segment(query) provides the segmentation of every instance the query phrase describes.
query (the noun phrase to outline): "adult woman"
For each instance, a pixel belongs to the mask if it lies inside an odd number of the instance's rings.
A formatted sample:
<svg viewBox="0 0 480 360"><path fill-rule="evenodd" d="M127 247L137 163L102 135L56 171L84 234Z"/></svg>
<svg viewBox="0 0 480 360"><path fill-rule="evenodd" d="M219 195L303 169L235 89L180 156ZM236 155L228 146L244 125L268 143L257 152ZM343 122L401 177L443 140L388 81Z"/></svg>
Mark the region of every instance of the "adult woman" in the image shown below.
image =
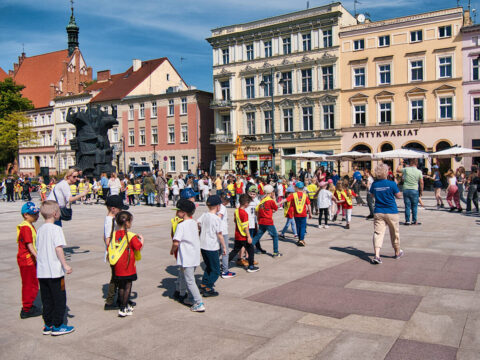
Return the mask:
<svg viewBox="0 0 480 360"><path fill-rule="evenodd" d="M111 175L111 176L108 182L108 186L110 190L110 194L108 195L119 195L121 187L121 183L119 179L117 178L116 173L112 172Z"/></svg>
<svg viewBox="0 0 480 360"><path fill-rule="evenodd" d="M457 179L452 169L449 169L447 173L445 175L447 179L448 183L447 192L447 201L450 207L450 212L454 212L456 208L460 213L462 210L460 203L459 194L457 183Z"/></svg>
<svg viewBox="0 0 480 360"><path fill-rule="evenodd" d="M161 207L159 206L165 207L165 192L167 185L167 180L164 176L164 174L163 170L159 170L156 177L155 184L157 191L158 196L157 197L157 207Z"/></svg>
<svg viewBox="0 0 480 360"><path fill-rule="evenodd" d="M479 210L478 197L478 193L477 189L480 178L478 176L478 170L476 166L472 166L470 175L469 176L467 180L468 191L467 194L467 200L466 209L467 213L471 213L472 209L471 205L473 200L473 202L477 213Z"/></svg>
<svg viewBox="0 0 480 360"><path fill-rule="evenodd" d="M150 171L144 179L144 191L147 195L147 205L153 206L155 201L155 186L153 177L151 172Z"/></svg>
<svg viewBox="0 0 480 360"><path fill-rule="evenodd" d="M441 195L441 190L443 186L441 179L441 177L438 165L433 165L432 168L432 176L425 176L434 181L434 192L437 203L437 208L443 208L444 204Z"/></svg>
<svg viewBox="0 0 480 360"><path fill-rule="evenodd" d="M466 180L466 176L465 167L461 166L457 168L456 172L457 184L459 195L459 197L462 202L466 204L466 200L464 196L464 192Z"/></svg>
<svg viewBox="0 0 480 360"><path fill-rule="evenodd" d="M395 259L398 259L404 255L404 251L400 249L399 224L398 210L395 199L401 199L401 194L395 181L387 180L388 172L388 165L384 164L379 164L375 170L376 179L370 187L370 191L374 196L375 200L374 217L374 228L373 243L375 255L371 262L374 264L381 264L380 251L383 243L386 227L389 228L391 243L395 253Z"/></svg>

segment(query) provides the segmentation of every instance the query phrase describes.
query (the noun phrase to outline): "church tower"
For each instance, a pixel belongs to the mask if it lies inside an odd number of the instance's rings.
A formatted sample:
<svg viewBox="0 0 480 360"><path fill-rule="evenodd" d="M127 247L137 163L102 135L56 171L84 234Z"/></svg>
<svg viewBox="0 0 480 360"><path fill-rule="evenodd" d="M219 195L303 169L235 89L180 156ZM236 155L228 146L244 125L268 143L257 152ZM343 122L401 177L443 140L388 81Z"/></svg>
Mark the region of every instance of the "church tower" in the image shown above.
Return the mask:
<svg viewBox="0 0 480 360"><path fill-rule="evenodd" d="M66 28L68 36L68 48L69 56L71 56L75 49L75 48L79 46L78 36L79 32L79 28L76 23L75 20L74 15L73 0L71 0L71 14L70 21Z"/></svg>

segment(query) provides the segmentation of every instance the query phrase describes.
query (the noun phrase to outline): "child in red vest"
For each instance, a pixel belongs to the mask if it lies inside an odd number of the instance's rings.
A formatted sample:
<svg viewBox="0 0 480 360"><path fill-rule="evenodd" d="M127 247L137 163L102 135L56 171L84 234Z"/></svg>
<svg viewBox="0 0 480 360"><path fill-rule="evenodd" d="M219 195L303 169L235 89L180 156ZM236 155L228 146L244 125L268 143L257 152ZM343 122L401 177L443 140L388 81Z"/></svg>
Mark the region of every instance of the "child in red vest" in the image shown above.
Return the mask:
<svg viewBox="0 0 480 360"><path fill-rule="evenodd" d="M281 232L280 237L285 238L285 233L290 225L295 238L297 238L298 237L294 219L294 211L293 206L289 203L287 202L284 206L284 216L285 216L287 220L285 225L282 231ZM295 191L294 187L290 185L286 190L286 199L291 194L295 192Z"/></svg>
<svg viewBox="0 0 480 360"><path fill-rule="evenodd" d="M338 205L342 204L342 207L346 214L346 222L345 229L350 229L350 225L353 208L353 198L358 196L355 192L348 187L348 183L343 183L338 182L335 197L340 201L336 201Z"/></svg>
<svg viewBox="0 0 480 360"><path fill-rule="evenodd" d="M286 200L289 204L289 206L293 206L295 223L299 238L297 242L297 246L306 246L304 239L306 231L307 213L311 220L311 213L310 202L309 198L307 194L303 192L304 183L300 181L295 183L295 187L297 188L297 192L290 194Z"/></svg>

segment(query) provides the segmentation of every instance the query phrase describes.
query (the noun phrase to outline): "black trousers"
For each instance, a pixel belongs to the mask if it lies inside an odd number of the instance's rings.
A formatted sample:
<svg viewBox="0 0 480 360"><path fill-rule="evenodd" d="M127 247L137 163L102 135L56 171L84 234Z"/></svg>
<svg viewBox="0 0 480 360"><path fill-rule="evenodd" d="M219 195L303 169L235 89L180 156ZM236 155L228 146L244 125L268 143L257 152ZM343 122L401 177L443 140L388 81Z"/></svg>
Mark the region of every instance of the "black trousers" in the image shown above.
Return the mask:
<svg viewBox="0 0 480 360"><path fill-rule="evenodd" d="M319 225L321 225L322 214L323 214L325 222L325 225L328 225L329 209L330 208L319 208Z"/></svg>
<svg viewBox="0 0 480 360"><path fill-rule="evenodd" d="M235 240L233 250L230 252L229 257L229 262L236 256L243 246L247 252L248 256L248 258L249 266L253 266L254 258L254 248L252 244L245 240L246 241L241 241Z"/></svg>
<svg viewBox="0 0 480 360"><path fill-rule="evenodd" d="M63 276L59 278L39 278L41 297L43 307L43 317L45 325L58 327L63 324L63 321L66 309L66 299L65 280Z"/></svg>
<svg viewBox="0 0 480 360"><path fill-rule="evenodd" d="M8 188L7 191L7 201L14 201L14 192L12 188L11 192Z"/></svg>

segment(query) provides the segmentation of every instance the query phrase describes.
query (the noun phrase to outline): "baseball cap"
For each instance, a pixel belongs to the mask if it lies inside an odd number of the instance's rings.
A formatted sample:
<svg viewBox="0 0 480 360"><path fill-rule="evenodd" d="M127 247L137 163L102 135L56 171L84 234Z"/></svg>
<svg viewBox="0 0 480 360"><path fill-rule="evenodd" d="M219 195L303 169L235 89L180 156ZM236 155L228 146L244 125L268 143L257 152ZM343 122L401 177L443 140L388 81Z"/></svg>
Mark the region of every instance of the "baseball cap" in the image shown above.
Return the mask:
<svg viewBox="0 0 480 360"><path fill-rule="evenodd" d="M327 182L323 181L318 184L320 185L318 186L323 187L327 185Z"/></svg>
<svg viewBox="0 0 480 360"><path fill-rule="evenodd" d="M192 188L186 188L182 190L180 195L181 199L189 199L198 195L197 191L196 193Z"/></svg>
<svg viewBox="0 0 480 360"><path fill-rule="evenodd" d="M274 190L273 186L271 185L266 185L264 188L264 190L265 194L269 194L273 192Z"/></svg>
<svg viewBox="0 0 480 360"><path fill-rule="evenodd" d="M328 179L327 183L329 184L333 183L333 180L332 179Z"/></svg>
<svg viewBox="0 0 480 360"><path fill-rule="evenodd" d="M295 186L299 189L303 189L304 187L304 183L300 181L296 183Z"/></svg>
<svg viewBox="0 0 480 360"><path fill-rule="evenodd" d="M114 207L123 210L128 210L129 208L129 206L124 204L122 197L119 195L110 195L112 196L108 196L105 202L106 206L109 207Z"/></svg>
<svg viewBox="0 0 480 360"><path fill-rule="evenodd" d="M292 193L296 191L295 190L293 186L291 185L287 187L286 192Z"/></svg>
<svg viewBox="0 0 480 360"><path fill-rule="evenodd" d="M194 203L187 199L185 199L181 198L177 203L175 208L171 209L174 210L178 210L183 211L187 213L192 213L195 211L196 207Z"/></svg>
<svg viewBox="0 0 480 360"><path fill-rule="evenodd" d="M435 165L432 166L433 169L438 169L439 167L439 166L435 164Z"/></svg>
<svg viewBox="0 0 480 360"><path fill-rule="evenodd" d="M220 196L216 195L212 195L208 197L206 202L207 206L214 206L219 205L221 204L221 200Z"/></svg>
<svg viewBox="0 0 480 360"><path fill-rule="evenodd" d="M253 184L251 185L247 188L247 192L258 192L258 189L256 185Z"/></svg>
<svg viewBox="0 0 480 360"><path fill-rule="evenodd" d="M33 202L28 202L22 205L21 212L22 215L25 214L35 215L39 213L39 208L37 208Z"/></svg>

